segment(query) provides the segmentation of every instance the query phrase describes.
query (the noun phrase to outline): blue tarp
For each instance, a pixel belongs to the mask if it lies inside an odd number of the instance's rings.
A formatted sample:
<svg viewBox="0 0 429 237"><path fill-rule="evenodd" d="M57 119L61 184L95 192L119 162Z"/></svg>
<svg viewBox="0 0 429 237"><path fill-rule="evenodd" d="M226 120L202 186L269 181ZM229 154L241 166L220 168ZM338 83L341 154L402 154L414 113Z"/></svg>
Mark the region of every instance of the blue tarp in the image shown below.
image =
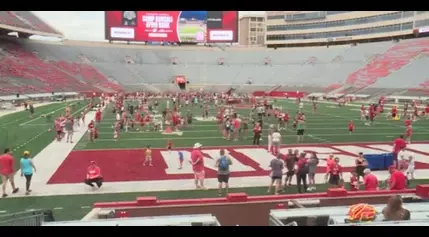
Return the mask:
<svg viewBox="0 0 429 237"><path fill-rule="evenodd" d="M372 170L379 170L386 169L390 166L393 165L393 153L386 153L384 154L372 154L364 155L364 158L367 160L368 164L368 168Z"/></svg>

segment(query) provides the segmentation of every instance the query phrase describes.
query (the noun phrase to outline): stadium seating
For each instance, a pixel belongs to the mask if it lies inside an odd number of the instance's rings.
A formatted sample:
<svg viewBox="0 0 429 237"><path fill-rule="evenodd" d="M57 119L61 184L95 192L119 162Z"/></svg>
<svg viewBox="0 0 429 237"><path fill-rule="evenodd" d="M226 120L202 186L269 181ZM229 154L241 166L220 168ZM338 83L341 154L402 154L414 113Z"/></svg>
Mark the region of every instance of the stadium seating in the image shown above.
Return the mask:
<svg viewBox="0 0 429 237"><path fill-rule="evenodd" d="M374 58L367 64L363 67L356 71L350 74L346 81L349 84L357 86L355 87L363 88L367 86L372 85L377 82L377 80L381 78L385 78L390 75L394 72L399 70L406 65L411 63L414 58L420 54L420 53L429 49L429 41L426 39L419 40L411 40L403 41L397 44L389 49L382 55L378 55ZM387 83L390 85L391 80Z"/></svg>
<svg viewBox="0 0 429 237"><path fill-rule="evenodd" d="M24 21L28 22L28 24L38 31L50 33L55 34L61 34L61 33L57 31L50 26L35 15L29 11L14 11L14 14L18 16Z"/></svg>
<svg viewBox="0 0 429 237"><path fill-rule="evenodd" d="M11 83L2 82L0 94L11 93L16 90L37 92L58 91L68 90L83 91L113 91L125 89L134 91L143 89L153 91L178 91L178 87L171 83L175 76L185 76L190 82L188 88L192 90L205 89L227 90L232 86L239 92L277 90L282 91L355 93L375 95L379 93L388 94L427 94L429 83L426 76L429 50L429 40L421 38L396 42L386 42L327 47L270 49L264 48L237 48L231 47L221 49L217 47L169 47L129 45L114 45L102 43L69 42L61 43L50 43L34 41L16 40L20 43L0 42L3 51L0 55L0 78L15 78ZM0 19L15 19L11 16L19 14L23 17L37 21L24 13L16 12L10 15L1 12ZM219 58L223 59L223 65L218 64ZM246 85L250 79L253 85Z"/></svg>
<svg viewBox="0 0 429 237"><path fill-rule="evenodd" d="M7 25L21 28L29 30L33 30L41 32L51 33L52 34L61 35L61 33L57 31L43 21L35 15L29 11L0 11L0 24L4 24Z"/></svg>
<svg viewBox="0 0 429 237"><path fill-rule="evenodd" d="M3 56L0 60L0 78L8 78L2 81L4 85L0 88L0 94L5 94L45 92L82 91L102 91L109 92L123 90L120 85L108 79L96 69L89 65L82 63L70 63L66 61L53 61L43 60L38 57L38 53L36 49L26 50L17 43L3 42L2 47Z"/></svg>

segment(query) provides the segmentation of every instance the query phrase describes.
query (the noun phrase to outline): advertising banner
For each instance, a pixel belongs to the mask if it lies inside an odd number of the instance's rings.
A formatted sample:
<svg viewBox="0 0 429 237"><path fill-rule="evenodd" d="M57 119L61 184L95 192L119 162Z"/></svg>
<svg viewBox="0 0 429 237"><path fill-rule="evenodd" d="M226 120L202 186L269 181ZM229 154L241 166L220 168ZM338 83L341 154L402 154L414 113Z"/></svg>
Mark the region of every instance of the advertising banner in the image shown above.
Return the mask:
<svg viewBox="0 0 429 237"><path fill-rule="evenodd" d="M156 42L176 42L209 43L220 42L225 43L234 42L238 42L238 11L105 11L105 28L106 26L105 39L110 40L143 41Z"/></svg>

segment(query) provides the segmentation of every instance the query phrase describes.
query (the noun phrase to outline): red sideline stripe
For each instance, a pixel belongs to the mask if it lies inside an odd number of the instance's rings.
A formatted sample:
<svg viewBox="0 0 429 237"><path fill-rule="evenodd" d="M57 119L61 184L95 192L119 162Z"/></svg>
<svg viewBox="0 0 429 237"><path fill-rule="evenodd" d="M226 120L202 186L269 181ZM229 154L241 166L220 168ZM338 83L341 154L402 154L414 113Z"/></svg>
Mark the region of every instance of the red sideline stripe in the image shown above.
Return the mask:
<svg viewBox="0 0 429 237"><path fill-rule="evenodd" d="M323 199L328 198L326 191L325 193L296 194L277 195L273 196L266 195L260 196L251 196L247 198L247 202L268 201L274 201L296 199ZM154 206L187 205L215 204L222 203L230 203L225 196L221 198L213 198L191 199L162 200L157 200L157 202L149 206ZM347 196L340 198L357 197L364 197L379 196L397 194L416 194L416 189L408 189L406 190L396 190L366 191L361 191L347 192ZM94 208L111 208L132 207L136 207L141 206L135 200L130 202L104 202L94 203ZM429 190L429 185L418 185L417 189L422 189ZM328 197L331 198L336 198L334 197Z"/></svg>

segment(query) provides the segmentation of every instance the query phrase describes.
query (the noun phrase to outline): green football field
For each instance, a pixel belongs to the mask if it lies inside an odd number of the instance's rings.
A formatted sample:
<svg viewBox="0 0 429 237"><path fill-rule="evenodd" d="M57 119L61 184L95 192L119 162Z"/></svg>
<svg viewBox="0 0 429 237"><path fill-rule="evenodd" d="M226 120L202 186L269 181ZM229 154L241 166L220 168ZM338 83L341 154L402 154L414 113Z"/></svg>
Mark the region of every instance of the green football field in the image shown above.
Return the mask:
<svg viewBox="0 0 429 237"><path fill-rule="evenodd" d="M388 120L382 115L378 118L372 127L365 126L364 122L360 121L358 107L348 106L339 108L335 105L325 104L320 104L317 114L311 113L311 104L305 104L305 110L307 121L305 143L313 143L376 142L389 142L399 135L404 133L403 121L394 121ZM235 142L222 139L215 122L198 121L194 120L192 127L182 129L183 136L163 135L158 131L131 130L127 133L122 132L119 141L113 140L113 129L114 115L108 107L99 128L100 138L94 143L90 143L85 135L76 146L75 150L92 149L115 149L142 148L149 144L155 148L166 148L167 140L171 139L175 147L189 147L198 141L205 146L234 146L251 145L250 130L248 139ZM8 198L0 200L0 211L10 213L32 209L46 208L54 210L55 217L59 220L79 219L89 212L93 202L134 200L139 196L156 196L161 199L216 197L216 190L194 190L192 191L171 191L151 193L92 194L91 195L55 196ZM20 112L0 118L1 127L0 144L13 148L15 157L19 157L24 150L31 150L33 157L52 141L54 136L54 132L47 132L53 122L39 116L52 111L56 111L52 119L63 112L67 104L76 103L75 111L80 111L86 103L80 101L55 104L37 108L34 120L29 118L27 112ZM414 123L413 141L423 141L429 136L429 120L422 119ZM229 192L245 192L251 195L266 195L266 187L253 187L251 188L232 188ZM295 114L296 106L293 101L277 101L275 106L280 106L291 114ZM294 144L296 140L295 130L281 131L284 138L283 144ZM350 135L347 129L349 120L354 120L356 126L355 133ZM200 117L202 113L202 108L189 108L195 117ZM239 114L244 117L249 115L250 109L236 109ZM420 183L429 183L429 180L416 180L411 182L411 188ZM272 121L272 117L263 122L265 130ZM327 185L319 185L317 190L324 190ZM212 108L210 116L215 116L216 110ZM292 188L286 191L291 194L296 189ZM266 145L266 138L261 142ZM181 110L186 112L186 108Z"/></svg>
<svg viewBox="0 0 429 237"><path fill-rule="evenodd" d="M206 32L206 25L202 25L202 26L197 22L193 23L179 23L179 34L181 41L195 41L198 32Z"/></svg>

